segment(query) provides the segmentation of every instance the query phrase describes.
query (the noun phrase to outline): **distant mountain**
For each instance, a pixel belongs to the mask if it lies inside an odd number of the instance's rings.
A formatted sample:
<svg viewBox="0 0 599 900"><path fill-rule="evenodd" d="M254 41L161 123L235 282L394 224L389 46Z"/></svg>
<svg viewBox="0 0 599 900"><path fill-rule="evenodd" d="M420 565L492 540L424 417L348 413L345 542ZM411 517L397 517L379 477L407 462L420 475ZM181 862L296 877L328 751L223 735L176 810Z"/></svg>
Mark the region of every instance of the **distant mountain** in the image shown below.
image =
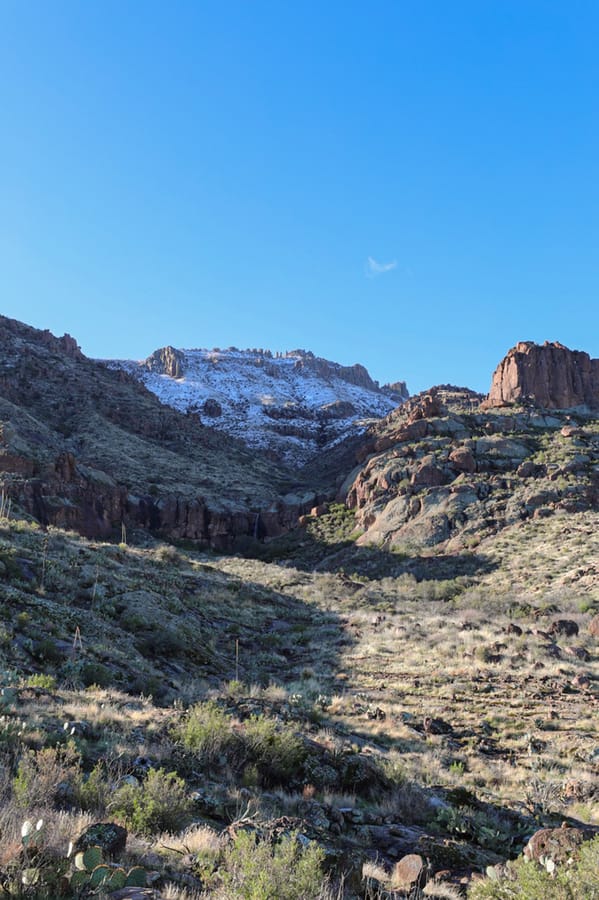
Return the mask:
<svg viewBox="0 0 599 900"><path fill-rule="evenodd" d="M268 535L277 534L293 526L300 515L318 501L315 494L296 481L296 475L248 448L242 441L205 426L195 416L188 416L163 404L135 378L85 357L71 336L57 337L0 315L0 484L4 503L11 501L42 523L74 529L88 536L119 537L122 528L142 528L172 539L183 539L218 548L227 546L239 535Z"/></svg>
<svg viewBox="0 0 599 900"><path fill-rule="evenodd" d="M409 397L405 382L399 382L380 388L362 365L345 366L317 357L309 351L295 350L278 355L263 349L241 350L235 348L182 350L167 346L156 351L143 362L109 360L109 367L123 369L137 378L164 403L180 411L199 417L207 424L243 440L250 446L267 452L270 457L292 465L304 464L322 450L331 448L344 439L362 433L371 420L383 417Z"/></svg>

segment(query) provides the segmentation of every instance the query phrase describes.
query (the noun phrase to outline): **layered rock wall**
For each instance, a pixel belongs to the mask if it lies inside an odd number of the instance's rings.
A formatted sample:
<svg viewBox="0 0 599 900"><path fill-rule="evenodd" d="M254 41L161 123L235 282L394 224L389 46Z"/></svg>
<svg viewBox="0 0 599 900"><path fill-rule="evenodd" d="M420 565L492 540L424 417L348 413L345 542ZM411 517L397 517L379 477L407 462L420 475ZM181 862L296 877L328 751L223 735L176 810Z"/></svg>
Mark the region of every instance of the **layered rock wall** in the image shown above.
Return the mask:
<svg viewBox="0 0 599 900"><path fill-rule="evenodd" d="M591 359L587 353L571 350L558 342L546 342L542 346L531 342L520 342L510 350L494 372L490 391L485 406L490 407L519 402L531 402L538 406L550 409L567 409L585 406L591 409L599 409L599 359Z"/></svg>

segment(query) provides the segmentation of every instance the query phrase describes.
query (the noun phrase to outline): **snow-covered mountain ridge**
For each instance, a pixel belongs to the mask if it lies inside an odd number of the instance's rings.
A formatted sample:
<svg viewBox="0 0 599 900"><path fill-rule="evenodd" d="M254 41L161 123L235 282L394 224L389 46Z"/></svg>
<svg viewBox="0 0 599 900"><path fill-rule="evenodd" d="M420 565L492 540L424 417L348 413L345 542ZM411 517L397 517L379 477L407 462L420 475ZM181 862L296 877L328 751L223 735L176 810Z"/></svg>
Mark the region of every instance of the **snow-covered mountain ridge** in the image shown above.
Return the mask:
<svg viewBox="0 0 599 900"><path fill-rule="evenodd" d="M267 350L205 349L180 350L169 346L159 349L144 361L119 360L109 361L110 367L121 368L134 375L164 403L192 415L199 415L206 424L242 439L251 446L266 451L289 464L297 465L308 461L320 449L331 446L346 437L363 431L370 419L383 417L409 396L404 381L380 388L362 365L344 366L315 356L311 352L300 350L274 354Z"/></svg>

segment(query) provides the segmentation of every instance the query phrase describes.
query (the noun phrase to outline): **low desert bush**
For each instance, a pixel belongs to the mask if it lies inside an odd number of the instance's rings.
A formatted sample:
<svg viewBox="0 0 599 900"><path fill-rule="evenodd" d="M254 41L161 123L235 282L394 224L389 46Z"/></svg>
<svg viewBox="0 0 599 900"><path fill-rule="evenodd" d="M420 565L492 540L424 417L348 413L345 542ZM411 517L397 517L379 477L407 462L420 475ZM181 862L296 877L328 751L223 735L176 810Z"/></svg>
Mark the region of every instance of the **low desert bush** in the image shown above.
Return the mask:
<svg viewBox="0 0 599 900"><path fill-rule="evenodd" d="M551 898L551 900L592 900L599 897L599 837L582 846L575 859L569 864L556 866L552 871L539 863L521 858L507 865L507 873L501 877L489 878L474 884L469 894L470 900L539 900L539 898Z"/></svg>
<svg viewBox="0 0 599 900"><path fill-rule="evenodd" d="M316 900L321 897L325 880L322 869L325 852L315 843L311 842L303 846L295 835L283 839L280 843L273 846L268 841L261 841L253 834L240 831L231 847L225 853L220 873L227 897L234 897L239 900Z"/></svg>
<svg viewBox="0 0 599 900"><path fill-rule="evenodd" d="M42 689L52 691L56 689L56 678L51 675L43 673L36 673L28 677L26 681L26 686L28 687Z"/></svg>
<svg viewBox="0 0 599 900"><path fill-rule="evenodd" d="M297 777L301 770L307 755L307 750L301 738L297 736L292 728L286 725L281 725L274 720L264 716L252 716L245 724L243 735L243 744L250 764L256 767L262 786L273 786L279 784L285 784Z"/></svg>
<svg viewBox="0 0 599 900"><path fill-rule="evenodd" d="M207 701L196 705L190 709L182 721L176 724L173 730L173 736L186 750L191 752L198 757L199 764L209 764L214 762L231 751L237 744L238 740L232 729L231 719L214 701Z"/></svg>
<svg viewBox="0 0 599 900"><path fill-rule="evenodd" d="M124 821L136 832L142 834L153 834L163 831L179 831L188 824L192 804L187 795L185 782L173 772L168 773L161 769L151 769L142 784L125 783L116 791L109 807L111 813Z"/></svg>
<svg viewBox="0 0 599 900"><path fill-rule="evenodd" d="M15 800L20 807L29 809L45 806L61 806L70 805L80 779L80 758L72 743L62 747L48 747L38 751L31 750L26 752L21 756L13 783L13 792Z"/></svg>

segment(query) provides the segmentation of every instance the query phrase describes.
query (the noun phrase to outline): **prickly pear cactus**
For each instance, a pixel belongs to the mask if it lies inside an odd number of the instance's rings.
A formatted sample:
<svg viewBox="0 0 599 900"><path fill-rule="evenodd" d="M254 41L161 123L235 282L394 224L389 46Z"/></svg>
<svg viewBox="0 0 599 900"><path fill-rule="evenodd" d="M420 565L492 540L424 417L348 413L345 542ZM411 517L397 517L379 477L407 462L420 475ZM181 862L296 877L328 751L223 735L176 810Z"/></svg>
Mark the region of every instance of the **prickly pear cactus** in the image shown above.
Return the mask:
<svg viewBox="0 0 599 900"><path fill-rule="evenodd" d="M139 866L134 866L127 872L123 867L103 862L102 848L95 846L75 854L75 869L70 878L70 887L76 896L93 896L101 893L118 890L124 887L144 887L148 884L145 870Z"/></svg>

